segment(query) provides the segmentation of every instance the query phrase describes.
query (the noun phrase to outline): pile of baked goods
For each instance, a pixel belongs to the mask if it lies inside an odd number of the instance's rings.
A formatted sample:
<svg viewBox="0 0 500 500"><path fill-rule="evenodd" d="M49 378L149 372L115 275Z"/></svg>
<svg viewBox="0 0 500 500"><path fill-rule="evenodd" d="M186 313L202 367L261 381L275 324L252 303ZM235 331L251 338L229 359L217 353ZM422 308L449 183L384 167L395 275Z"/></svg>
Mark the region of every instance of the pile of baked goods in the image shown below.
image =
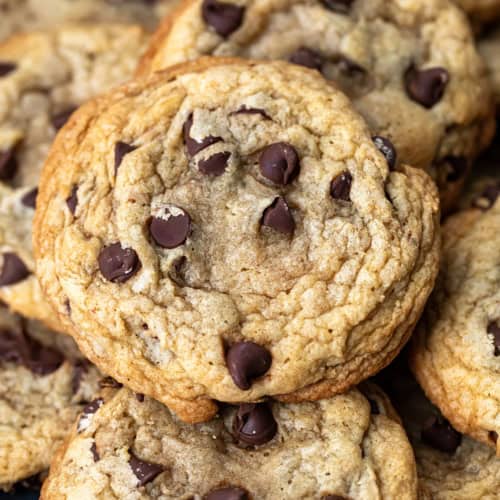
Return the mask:
<svg viewBox="0 0 500 500"><path fill-rule="evenodd" d="M41 488L41 499L327 500L500 499L500 143L495 145L496 110L500 95L500 0L387 0L0 0L0 467L0 489L15 495L24 488Z"/></svg>

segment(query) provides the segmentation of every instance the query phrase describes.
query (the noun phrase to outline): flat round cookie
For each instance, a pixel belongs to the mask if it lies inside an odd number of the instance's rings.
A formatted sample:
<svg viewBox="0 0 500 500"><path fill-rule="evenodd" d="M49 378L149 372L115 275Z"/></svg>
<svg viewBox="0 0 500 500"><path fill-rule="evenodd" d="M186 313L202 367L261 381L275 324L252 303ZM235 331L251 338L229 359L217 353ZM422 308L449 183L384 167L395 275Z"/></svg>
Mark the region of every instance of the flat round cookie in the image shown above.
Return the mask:
<svg viewBox="0 0 500 500"><path fill-rule="evenodd" d="M494 450L483 444L457 432L432 404L427 399L407 369L392 365L384 372L385 385L397 411L401 416L415 453L419 485L419 499L426 500L497 500L500 486L500 459L495 456Z"/></svg>
<svg viewBox="0 0 500 500"><path fill-rule="evenodd" d="M0 0L0 14L2 21L0 25L0 41L16 33L42 29L55 28L65 23L79 22L104 23L127 23L140 24L151 30L155 28L159 20L168 13L177 4L177 0L43 0Z"/></svg>
<svg viewBox="0 0 500 500"><path fill-rule="evenodd" d="M456 429L477 439L500 451L498 436L500 429L500 257L498 250L498 229L500 225L500 181L487 186L476 198L471 209L463 211L447 220L443 229L443 251L440 275L423 320L417 329L411 355L411 367L427 395L439 408Z"/></svg>
<svg viewBox="0 0 500 500"><path fill-rule="evenodd" d="M417 482L413 454L405 434L386 397L378 389L372 388L364 395L356 390L320 402L285 405L278 403L245 404L238 407L227 407L213 420L204 424L192 425L182 423L158 402L137 395L126 389L102 397L102 402L85 429L75 428L71 437L57 455L43 488L42 499L63 500L83 497L115 499L122 498L176 499L201 498L211 500L288 499L369 500L376 498L416 499Z"/></svg>
<svg viewBox="0 0 500 500"><path fill-rule="evenodd" d="M102 375L84 359L70 338L52 332L39 323L27 320L8 312L5 307L0 307L0 490L9 490L13 484L47 470L54 453L69 432L76 417L87 403L93 400L100 389L98 382Z"/></svg>
<svg viewBox="0 0 500 500"><path fill-rule="evenodd" d="M405 167L393 172L390 153L379 145L386 139L371 137L362 119L353 111L347 98L313 71L296 65L207 58L126 85L81 107L57 136L42 175L35 224L36 269L48 298L85 354L118 380L165 403L187 421L208 419L216 409L211 399L229 402L256 401L266 396L282 395L288 401L317 399L343 391L385 366L405 343L433 286L439 255L438 199L433 182L422 170Z"/></svg>
<svg viewBox="0 0 500 500"><path fill-rule="evenodd" d="M488 23L500 18L500 0L454 0L456 4L463 8L469 17L474 21L482 23Z"/></svg>
<svg viewBox="0 0 500 500"><path fill-rule="evenodd" d="M61 328L57 318L44 299L34 274L34 262L31 246L31 225L34 212L39 174L51 143L57 131L80 104L89 98L130 78L146 40L145 32L137 26L118 25L94 26L75 26L60 27L56 30L15 36L0 45L0 273L0 298L23 315L41 320L56 330Z"/></svg>
<svg viewBox="0 0 500 500"><path fill-rule="evenodd" d="M427 170L437 183L440 191L443 212L448 211L456 200L474 158L490 141L494 128L491 90L483 62L477 53L469 24L460 10L446 0L415 0L410 2L398 0L231 0L224 2L217 0L188 0L162 22L140 66L140 73L144 74L203 55L236 56L258 59L282 59L314 69L336 84L353 99L354 104L368 122L373 134L388 138L395 146L395 160Z"/></svg>

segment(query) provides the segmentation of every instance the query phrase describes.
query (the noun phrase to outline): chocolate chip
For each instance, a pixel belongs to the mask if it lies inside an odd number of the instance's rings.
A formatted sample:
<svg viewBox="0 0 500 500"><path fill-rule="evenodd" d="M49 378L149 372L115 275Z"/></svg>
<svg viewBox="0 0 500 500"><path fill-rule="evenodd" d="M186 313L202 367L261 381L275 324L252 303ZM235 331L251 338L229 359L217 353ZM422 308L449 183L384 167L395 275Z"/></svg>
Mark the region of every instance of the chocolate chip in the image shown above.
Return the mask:
<svg viewBox="0 0 500 500"><path fill-rule="evenodd" d="M498 433L495 431L490 431L488 434L489 439L495 444L497 443L498 439Z"/></svg>
<svg viewBox="0 0 500 500"><path fill-rule="evenodd" d="M132 451L130 451L130 456L129 464L131 467L134 474L139 481L137 486L142 486L148 483L156 478L160 473L164 471L164 467L163 466L141 460L134 455Z"/></svg>
<svg viewBox="0 0 500 500"><path fill-rule="evenodd" d="M0 286L5 286L17 283L25 279L31 274L23 262L15 253L9 252L5 252L3 255L3 262L2 269L0 273Z"/></svg>
<svg viewBox="0 0 500 500"><path fill-rule="evenodd" d="M220 152L213 155L204 160L200 160L198 163L198 167L199 171L205 175L216 176L220 176L225 172L229 158L232 154L229 152Z"/></svg>
<svg viewBox="0 0 500 500"><path fill-rule="evenodd" d="M380 414L380 410L379 410L377 402L375 400L368 398L367 398L370 405L371 413L371 414L376 415Z"/></svg>
<svg viewBox="0 0 500 500"><path fill-rule="evenodd" d="M185 242L191 231L191 220L189 214L181 208L172 206L171 208L166 209L163 217L152 217L150 224L150 232L152 237L157 244L163 248L172 249L181 245Z"/></svg>
<svg viewBox="0 0 500 500"><path fill-rule="evenodd" d="M0 180L5 181L11 180L15 175L17 171L18 167L17 158L16 160L14 148L10 148L0 152Z"/></svg>
<svg viewBox="0 0 500 500"><path fill-rule="evenodd" d="M272 357L268 350L252 341L234 343L229 349L226 358L226 363L231 376L234 382L240 389L245 390L250 389L253 379L263 375L269 370L272 362Z"/></svg>
<svg viewBox="0 0 500 500"><path fill-rule="evenodd" d="M247 491L241 488L237 487L224 487L212 491L205 496L204 495L204 500L248 500L249 498Z"/></svg>
<svg viewBox="0 0 500 500"><path fill-rule="evenodd" d="M130 248L122 248L121 244L118 242L103 248L100 253L98 259L99 268L104 278L111 282L122 283L129 279L140 269L141 265L136 252Z"/></svg>
<svg viewBox="0 0 500 500"><path fill-rule="evenodd" d="M0 329L0 361L12 362L23 366L35 374L43 376L52 373L58 369L64 361L64 356L59 352L38 342L38 341L32 338L24 331L17 332L5 329Z"/></svg>
<svg viewBox="0 0 500 500"><path fill-rule="evenodd" d="M78 187L77 185L73 185L70 196L66 199L66 203L71 213L74 215L75 213L78 202L78 197L77 195Z"/></svg>
<svg viewBox="0 0 500 500"><path fill-rule="evenodd" d="M272 120L271 119L264 110L257 108L248 108L248 107L244 105L239 109L230 113L230 115L245 114L257 114L261 115L264 119L268 120Z"/></svg>
<svg viewBox="0 0 500 500"><path fill-rule="evenodd" d="M289 60L291 63L303 66L312 69L319 70L320 72L323 64L323 60L322 56L318 52L313 50L306 47L301 47L297 49L290 55Z"/></svg>
<svg viewBox="0 0 500 500"><path fill-rule="evenodd" d="M200 142L197 141L190 136L190 132L193 122L193 118L192 113L186 121L183 126L183 132L184 142L187 149L188 155L192 157L202 150L211 145L217 142L223 141L221 137L216 137L210 136L206 137Z"/></svg>
<svg viewBox="0 0 500 500"><path fill-rule="evenodd" d="M321 497L321 500L350 500L348 499L350 498L339 495L333 494L329 494Z"/></svg>
<svg viewBox="0 0 500 500"><path fill-rule="evenodd" d="M332 180L330 187L330 193L332 198L345 201L350 201L350 193L352 181L352 176L349 171L343 171Z"/></svg>
<svg viewBox="0 0 500 500"><path fill-rule="evenodd" d="M122 387L122 384L118 382L113 378L108 376L104 378L99 381L99 386L102 388L115 388L117 389Z"/></svg>
<svg viewBox="0 0 500 500"><path fill-rule="evenodd" d="M17 69L17 65L13 63L8 62L0 61L0 77L3 77L16 70Z"/></svg>
<svg viewBox="0 0 500 500"><path fill-rule="evenodd" d="M334 12L345 14L348 13L354 0L321 0L325 7Z"/></svg>
<svg viewBox="0 0 500 500"><path fill-rule="evenodd" d="M286 234L293 234L295 227L295 223L289 207L284 198L280 197L277 197L270 206L267 207L264 211L262 219L262 225L269 227L279 232Z"/></svg>
<svg viewBox="0 0 500 500"><path fill-rule="evenodd" d="M92 416L95 414L104 403L104 400L101 398L97 398L91 402L86 405L83 409L78 421L77 428L77 432L81 432L87 429L90 425Z"/></svg>
<svg viewBox="0 0 500 500"><path fill-rule="evenodd" d="M277 424L270 409L265 403L255 404L249 404L245 403L240 405L233 421L233 431L236 438L244 443L252 445L261 445L273 439L277 431Z"/></svg>
<svg viewBox="0 0 500 500"><path fill-rule="evenodd" d="M498 321L493 321L488 324L487 331L487 333L491 335L493 337L494 353L495 356L500 356L500 322Z"/></svg>
<svg viewBox="0 0 500 500"><path fill-rule="evenodd" d="M21 199L21 203L26 207L35 209L36 207L36 200L38 193L38 188L33 188L33 189L25 193Z"/></svg>
<svg viewBox="0 0 500 500"><path fill-rule="evenodd" d="M121 164L124 157L125 156L136 149L138 148L127 143L120 141L115 144L114 157L115 176Z"/></svg>
<svg viewBox="0 0 500 500"><path fill-rule="evenodd" d="M144 398L145 398L144 394L140 393L136 393L135 398L136 396L137 401L141 403L144 402Z"/></svg>
<svg viewBox="0 0 500 500"><path fill-rule="evenodd" d="M411 99L428 109L432 108L435 104L439 102L443 96L446 87L449 81L449 73L443 68L438 67L429 69L419 70L413 66L405 73L405 80L406 92Z"/></svg>
<svg viewBox="0 0 500 500"><path fill-rule="evenodd" d="M101 459L97 450L96 444L94 441L90 449L91 453L92 453L94 462L97 462Z"/></svg>
<svg viewBox="0 0 500 500"><path fill-rule="evenodd" d="M71 107L57 114L52 117L52 124L54 128L56 131L61 129L69 119L70 117L74 112L77 108L75 107Z"/></svg>
<svg viewBox="0 0 500 500"><path fill-rule="evenodd" d="M82 360L75 363L73 371L72 384L71 382L73 394L77 394L81 384L84 375L88 372L89 364L86 360Z"/></svg>
<svg viewBox="0 0 500 500"><path fill-rule="evenodd" d="M485 211L491 208L495 203L497 199L500 194L500 182L488 185L484 190L473 202L473 206L482 210Z"/></svg>
<svg viewBox="0 0 500 500"><path fill-rule="evenodd" d="M373 136L372 139L375 145L379 150L385 157L390 170L392 170L395 168L397 159L397 154L394 146L391 141L384 137L378 136Z"/></svg>
<svg viewBox="0 0 500 500"><path fill-rule="evenodd" d="M448 453L453 454L461 443L462 438L461 434L454 429L445 419L433 416L429 418L422 429L421 436L422 441L436 449Z"/></svg>
<svg viewBox="0 0 500 500"><path fill-rule="evenodd" d="M466 158L457 156L449 155L440 160L439 165L442 169L443 167L447 168L447 173L446 182L456 182L464 177L467 171L468 163Z"/></svg>
<svg viewBox="0 0 500 500"><path fill-rule="evenodd" d="M270 145L265 148L261 154L259 159L260 169L263 176L278 185L286 185L293 181L298 175L300 171L300 162L297 152L294 147L287 143L279 142Z"/></svg>
<svg viewBox="0 0 500 500"><path fill-rule="evenodd" d="M202 14L203 20L215 30L217 34L223 37L227 37L232 33L239 28L242 23L245 8L231 3L222 2L217 0L204 0L202 6Z"/></svg>

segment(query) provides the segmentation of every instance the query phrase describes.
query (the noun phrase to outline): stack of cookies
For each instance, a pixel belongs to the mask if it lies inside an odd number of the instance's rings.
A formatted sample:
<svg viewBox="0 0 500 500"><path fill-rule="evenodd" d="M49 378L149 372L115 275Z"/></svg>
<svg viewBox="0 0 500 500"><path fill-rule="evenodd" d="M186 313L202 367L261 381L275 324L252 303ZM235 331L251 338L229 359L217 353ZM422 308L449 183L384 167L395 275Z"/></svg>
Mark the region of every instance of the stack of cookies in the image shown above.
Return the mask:
<svg viewBox="0 0 500 500"><path fill-rule="evenodd" d="M500 223L500 152L492 145L500 88L499 35L500 1L395 0L55 0L40 2L0 0L0 233L0 437L0 489L16 493L24 485L41 485L43 499L325 500L500 499L500 253L498 248Z"/></svg>

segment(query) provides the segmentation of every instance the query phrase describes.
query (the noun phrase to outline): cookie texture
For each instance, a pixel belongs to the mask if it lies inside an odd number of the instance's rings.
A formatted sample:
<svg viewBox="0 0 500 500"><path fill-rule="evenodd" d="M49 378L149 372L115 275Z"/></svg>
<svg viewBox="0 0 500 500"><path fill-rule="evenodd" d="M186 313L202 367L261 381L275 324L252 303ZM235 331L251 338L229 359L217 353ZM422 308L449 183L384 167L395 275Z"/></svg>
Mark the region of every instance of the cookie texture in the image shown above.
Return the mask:
<svg viewBox="0 0 500 500"><path fill-rule="evenodd" d="M52 332L39 323L21 318L2 307L0 311L0 489L7 490L15 483L46 470L55 451L62 443L84 405L95 398L100 389L98 382L101 376L95 367L91 366L82 356L71 339Z"/></svg>
<svg viewBox="0 0 500 500"><path fill-rule="evenodd" d="M0 13L2 21L0 28L0 41L18 32L25 32L36 30L54 28L66 23L82 22L97 23L127 23L140 24L151 30L155 28L158 21L170 11L177 2L176 0L48 0L41 1L36 0L0 0Z"/></svg>
<svg viewBox="0 0 500 500"><path fill-rule="evenodd" d="M433 285L437 270L439 242L438 201L434 184L423 171L406 167L394 173L347 99L313 71L283 62L267 63L205 58L127 85L83 106L57 136L42 174L34 235L38 272L44 290L84 353L118 380L167 404L189 422L209 418L216 409L210 398L228 402L256 401L264 396L288 394L287 401L321 398L347 389L391 361L406 340Z"/></svg>
<svg viewBox="0 0 500 500"><path fill-rule="evenodd" d="M128 79L133 71L147 37L140 26L111 25L103 26L68 26L45 32L37 32L15 36L0 45L0 266L0 298L22 314L43 321L55 329L60 329L60 324L45 300L35 277L31 240L31 225L36 203L37 187L41 168L55 134L79 105L91 97ZM5 260L5 256L12 254L16 257Z"/></svg>
<svg viewBox="0 0 500 500"><path fill-rule="evenodd" d="M488 186L476 198L471 209L463 211L448 219L443 228L443 251L440 275L423 320L417 330L411 356L411 364L418 380L428 396L438 407L455 428L496 449L498 455L500 448L497 437L500 432L500 295L499 288L500 272L498 246L498 229L500 222L499 182Z"/></svg>
<svg viewBox="0 0 500 500"><path fill-rule="evenodd" d="M102 397L104 401L86 428L79 432L76 428L53 462L42 492L43 499L97 498L160 498L164 499L217 498L302 499L306 498L415 499L417 484L413 454L405 434L386 397L376 388L365 388L367 396L356 390L320 402L285 405L279 403L252 405L253 409L265 407L268 421L275 423L275 433L259 445L242 445L238 431L241 408L227 407L213 420L205 424L189 425L181 422L159 403L149 398L138 399L134 393L125 389Z"/></svg>
<svg viewBox="0 0 500 500"><path fill-rule="evenodd" d="M483 444L457 432L425 396L407 368L406 358L400 357L377 377L384 386L402 420L414 450L417 466L419 486L419 498L425 500L493 500L497 498L500 485L500 459L496 457L494 450Z"/></svg>
<svg viewBox="0 0 500 500"><path fill-rule="evenodd" d="M456 200L474 158L490 141L494 128L491 90L483 62L477 53L469 24L460 10L448 0L363 0L349 1L291 0L237 0L226 2L215 0L192 0L184 3L159 27L140 66L140 75L202 55L235 56L263 59L283 59L315 69L346 92L367 121L373 134L388 138L394 145L398 161L427 170L438 184L444 213L448 211Z"/></svg>

